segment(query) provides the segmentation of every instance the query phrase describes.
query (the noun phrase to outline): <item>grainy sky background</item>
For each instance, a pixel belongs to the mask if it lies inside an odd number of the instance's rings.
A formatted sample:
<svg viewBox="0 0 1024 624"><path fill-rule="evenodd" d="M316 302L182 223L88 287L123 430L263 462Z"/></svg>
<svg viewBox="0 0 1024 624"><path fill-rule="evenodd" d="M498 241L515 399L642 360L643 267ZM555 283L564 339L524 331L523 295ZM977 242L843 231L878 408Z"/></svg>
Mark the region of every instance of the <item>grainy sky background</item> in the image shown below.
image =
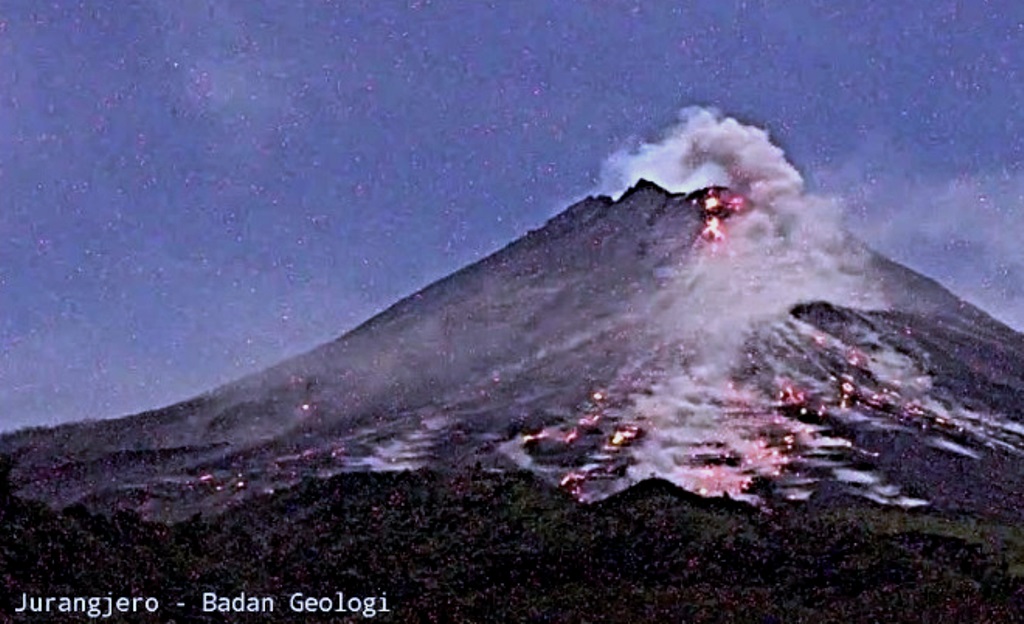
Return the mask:
<svg viewBox="0 0 1024 624"><path fill-rule="evenodd" d="M850 227L892 256L938 279L1018 329L1024 327L1024 163L1024 5L1016 2L771 3L527 0L512 2L182 0L55 2L0 0L0 429L122 414L182 399L327 341L399 298L518 237L595 187L603 160L615 150L658 135L685 105L707 105L767 129L816 188L846 197Z"/></svg>

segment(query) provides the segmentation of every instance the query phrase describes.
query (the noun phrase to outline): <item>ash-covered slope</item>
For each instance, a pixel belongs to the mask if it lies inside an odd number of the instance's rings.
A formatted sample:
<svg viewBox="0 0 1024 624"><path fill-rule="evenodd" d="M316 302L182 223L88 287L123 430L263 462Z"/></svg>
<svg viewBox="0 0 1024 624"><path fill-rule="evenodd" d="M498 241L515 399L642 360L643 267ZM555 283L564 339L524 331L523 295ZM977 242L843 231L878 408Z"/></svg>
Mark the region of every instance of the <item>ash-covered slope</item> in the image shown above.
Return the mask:
<svg viewBox="0 0 1024 624"><path fill-rule="evenodd" d="M617 203L605 197L584 200L514 244L402 301L336 341L290 361L186 403L132 417L18 432L0 439L0 452L15 453L26 494L66 503L92 493L142 487L138 493L189 487L206 473L215 476L203 483L227 484L247 491L303 477L312 463L327 471L339 468L403 468L436 462L462 464L479 442L479 433L506 438L515 430L544 420L534 413L541 404L563 411L580 402L630 360L633 351L648 352L658 343L643 324L644 303L658 288L658 268L678 263L690 253L703 223L681 196L672 197L651 184L641 184Z"/></svg>
<svg viewBox="0 0 1024 624"><path fill-rule="evenodd" d="M826 504L850 493L895 506L931 505L945 509L1017 517L1016 497L1024 488L1024 417L1014 398L1024 393L1024 338L949 293L938 284L871 252L841 230L834 205L805 193L800 177L761 131L708 115L695 115L669 137L669 179L658 181L678 192L722 182L750 200L737 215L708 207L706 196L690 197L642 181L619 198L587 198L514 244L404 300L333 343L184 404L119 420L20 432L0 438L0 451L15 455L22 494L60 504L128 505L152 514L179 517L292 484L305 477L357 470L446 469L479 464L489 469L529 469L586 501L600 498L654 475L697 493L768 503L782 498Z"/></svg>

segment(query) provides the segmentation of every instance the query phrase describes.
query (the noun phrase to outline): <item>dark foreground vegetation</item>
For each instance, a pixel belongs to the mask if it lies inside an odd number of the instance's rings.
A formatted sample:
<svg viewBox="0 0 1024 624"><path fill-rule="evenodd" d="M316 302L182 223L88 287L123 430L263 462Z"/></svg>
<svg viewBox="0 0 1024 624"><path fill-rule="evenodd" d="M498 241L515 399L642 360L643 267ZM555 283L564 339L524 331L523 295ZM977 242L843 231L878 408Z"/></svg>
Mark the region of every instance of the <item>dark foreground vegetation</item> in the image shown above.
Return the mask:
<svg viewBox="0 0 1024 624"><path fill-rule="evenodd" d="M659 481L647 482L597 505L583 506L524 475L352 474L324 481L310 481L293 490L250 501L219 516L169 525L145 522L129 511L101 517L78 507L59 512L0 493L0 621L87 621L87 617L59 615L28 617L13 612L23 593L39 596L155 596L162 602L159 614L116 615L104 621L157 622L361 621L363 616L295 614L288 607L288 596L299 591L306 595L387 596L389 613L377 613L374 621L417 622L1024 622L1024 581L1018 574L1024 561L1024 530L928 514L892 511L854 503L840 512L798 507L768 515L733 502L700 500ZM202 613L201 594L212 591L222 596L276 596L278 609L272 614Z"/></svg>

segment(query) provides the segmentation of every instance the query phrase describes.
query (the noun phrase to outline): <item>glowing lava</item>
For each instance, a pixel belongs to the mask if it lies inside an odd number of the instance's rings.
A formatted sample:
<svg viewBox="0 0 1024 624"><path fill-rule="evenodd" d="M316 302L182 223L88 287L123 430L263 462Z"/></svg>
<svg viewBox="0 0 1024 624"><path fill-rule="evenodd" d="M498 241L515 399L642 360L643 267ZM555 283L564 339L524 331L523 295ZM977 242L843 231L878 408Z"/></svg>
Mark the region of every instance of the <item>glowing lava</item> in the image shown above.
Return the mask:
<svg viewBox="0 0 1024 624"><path fill-rule="evenodd" d="M692 192L686 197L687 201L696 204L704 214L705 226L701 235L705 240L715 242L723 240L725 236L723 225L724 221L731 216L744 210L746 206L746 199L741 195L721 186L712 186Z"/></svg>
<svg viewBox="0 0 1024 624"><path fill-rule="evenodd" d="M779 401L784 405L791 406L803 406L806 402L806 393L790 383L783 383L779 391L778 396Z"/></svg>
<svg viewBox="0 0 1024 624"><path fill-rule="evenodd" d="M725 237L720 219L716 217L710 217L707 221L704 229L702 232L702 237L710 241L715 242L723 240Z"/></svg>
<svg viewBox="0 0 1024 624"><path fill-rule="evenodd" d="M609 443L614 447L620 447L632 441L638 437L640 433L640 428L634 425L627 425L617 429L612 436Z"/></svg>

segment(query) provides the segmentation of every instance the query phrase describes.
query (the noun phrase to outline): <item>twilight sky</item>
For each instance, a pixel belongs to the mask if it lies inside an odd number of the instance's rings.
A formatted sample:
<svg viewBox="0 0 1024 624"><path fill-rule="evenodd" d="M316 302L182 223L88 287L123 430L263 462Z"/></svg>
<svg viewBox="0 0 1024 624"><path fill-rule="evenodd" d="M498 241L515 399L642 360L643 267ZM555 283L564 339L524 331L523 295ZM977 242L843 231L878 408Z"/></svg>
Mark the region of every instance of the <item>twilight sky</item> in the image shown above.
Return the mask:
<svg viewBox="0 0 1024 624"><path fill-rule="evenodd" d="M595 187L603 160L615 150L658 137L684 106L705 105L767 129L817 190L845 197L850 227L884 252L935 278L1020 330L1024 324L1024 154L1024 3L893 1L863 8L837 8L838 2L652 2L605 0L524 0L513 2L182 0L0 1L0 430L81 418L114 416L178 401L331 339L390 303L525 233Z"/></svg>

